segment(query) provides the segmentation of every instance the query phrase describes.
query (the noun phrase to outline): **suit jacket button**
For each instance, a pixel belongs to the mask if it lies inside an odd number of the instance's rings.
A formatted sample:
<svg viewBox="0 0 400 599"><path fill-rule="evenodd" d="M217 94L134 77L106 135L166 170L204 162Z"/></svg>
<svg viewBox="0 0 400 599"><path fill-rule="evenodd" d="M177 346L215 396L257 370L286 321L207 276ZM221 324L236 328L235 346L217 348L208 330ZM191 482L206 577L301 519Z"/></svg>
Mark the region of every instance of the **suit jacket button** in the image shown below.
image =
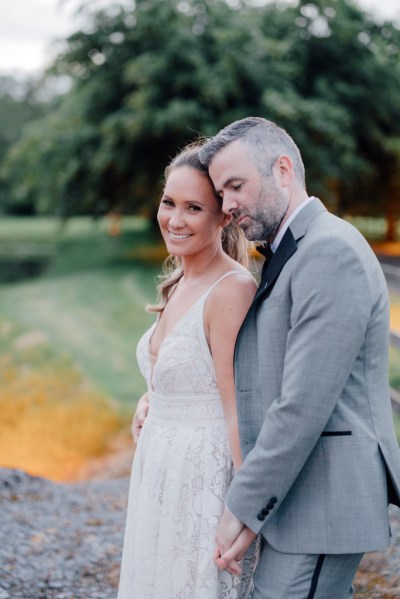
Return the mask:
<svg viewBox="0 0 400 599"><path fill-rule="evenodd" d="M268 507L264 508L263 507L261 511L264 515L268 515L270 510L269 511Z"/></svg>
<svg viewBox="0 0 400 599"><path fill-rule="evenodd" d="M278 501L276 497L275 498L274 496L270 498L269 502L272 502L274 504L278 502L276 501Z"/></svg>
<svg viewBox="0 0 400 599"><path fill-rule="evenodd" d="M266 508L269 509L273 509L275 505L275 502L272 502L271 500L266 504Z"/></svg>
<svg viewBox="0 0 400 599"><path fill-rule="evenodd" d="M263 521L265 519L265 515L261 512L257 514L257 518L259 521Z"/></svg>

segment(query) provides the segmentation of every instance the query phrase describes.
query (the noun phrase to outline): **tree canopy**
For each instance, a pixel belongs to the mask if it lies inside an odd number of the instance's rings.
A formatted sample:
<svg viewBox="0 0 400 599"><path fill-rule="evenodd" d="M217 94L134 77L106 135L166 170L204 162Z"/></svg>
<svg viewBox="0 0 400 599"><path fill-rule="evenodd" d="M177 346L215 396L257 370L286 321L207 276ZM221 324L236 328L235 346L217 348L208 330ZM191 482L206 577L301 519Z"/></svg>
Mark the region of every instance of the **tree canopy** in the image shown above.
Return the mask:
<svg viewBox="0 0 400 599"><path fill-rule="evenodd" d="M127 212L151 211L156 206L164 167L181 146L199 135L212 135L229 122L250 115L260 115L273 120L288 130L300 147L305 162L309 192L319 195L337 211L373 213L392 209L399 194L400 118L400 27L392 22L380 23L349 0L300 0L297 6L276 3L259 6L244 0L136 0L130 9L118 7L88 15L88 26L70 36L51 70L51 76L69 77L71 89L46 116L29 124L19 142L12 147L3 164L3 176L15 201L31 202L38 212L59 214L98 213L114 208Z"/></svg>
<svg viewBox="0 0 400 599"><path fill-rule="evenodd" d="M29 79L22 81L16 80L9 76L0 76L0 164L8 152L9 148L15 144L21 136L25 125L29 122L42 116L43 110L43 103L37 98L37 81ZM9 207L8 195L8 191L2 190L2 182L0 179L0 209L10 207L15 212L25 207L21 206L16 206L15 202ZM32 210L33 206L27 206L28 211Z"/></svg>

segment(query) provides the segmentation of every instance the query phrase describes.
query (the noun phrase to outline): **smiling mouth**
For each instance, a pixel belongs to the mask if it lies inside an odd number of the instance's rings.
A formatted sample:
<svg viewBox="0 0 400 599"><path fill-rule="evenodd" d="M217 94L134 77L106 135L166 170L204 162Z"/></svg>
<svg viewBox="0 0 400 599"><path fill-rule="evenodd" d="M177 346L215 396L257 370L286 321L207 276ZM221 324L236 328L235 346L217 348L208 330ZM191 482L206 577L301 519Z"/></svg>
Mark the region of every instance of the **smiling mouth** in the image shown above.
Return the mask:
<svg viewBox="0 0 400 599"><path fill-rule="evenodd" d="M192 234L176 234L169 230L168 231L169 235L172 240L183 240L188 238L192 236Z"/></svg>

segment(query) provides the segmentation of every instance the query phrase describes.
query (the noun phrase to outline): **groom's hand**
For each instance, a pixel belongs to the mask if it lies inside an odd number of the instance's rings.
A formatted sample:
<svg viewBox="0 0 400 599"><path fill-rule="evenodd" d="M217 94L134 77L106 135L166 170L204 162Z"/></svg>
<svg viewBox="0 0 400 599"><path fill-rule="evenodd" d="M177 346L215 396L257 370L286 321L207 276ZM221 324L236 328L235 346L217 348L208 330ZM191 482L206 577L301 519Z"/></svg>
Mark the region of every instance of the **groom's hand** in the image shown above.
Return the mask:
<svg viewBox="0 0 400 599"><path fill-rule="evenodd" d="M217 565L221 569L226 569L233 574L240 575L241 571L241 561L247 549L256 536L254 532L249 529L235 516L226 508L225 508L221 519L216 539L216 545L214 553L214 559Z"/></svg>
<svg viewBox="0 0 400 599"><path fill-rule="evenodd" d="M215 555L215 561L219 569L223 570L224 569L228 570L231 574L241 575L242 565L241 563L247 550L257 535L252 530L247 527L244 527L230 548L223 554L218 557L216 548Z"/></svg>
<svg viewBox="0 0 400 599"><path fill-rule="evenodd" d="M244 524L225 507L223 514L221 518L216 538L216 548L220 553L222 555L230 548L244 527Z"/></svg>

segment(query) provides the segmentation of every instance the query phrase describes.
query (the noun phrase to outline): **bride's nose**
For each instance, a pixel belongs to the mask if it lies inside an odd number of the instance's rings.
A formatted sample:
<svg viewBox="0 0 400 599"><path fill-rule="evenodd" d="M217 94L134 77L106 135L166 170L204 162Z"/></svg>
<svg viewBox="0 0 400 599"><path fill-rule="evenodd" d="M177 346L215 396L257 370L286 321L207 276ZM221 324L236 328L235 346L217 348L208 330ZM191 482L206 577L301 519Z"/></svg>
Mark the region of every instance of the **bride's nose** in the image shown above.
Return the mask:
<svg viewBox="0 0 400 599"><path fill-rule="evenodd" d="M170 217L169 221L169 225L175 229L179 229L184 227L185 223L182 215L180 212L176 211Z"/></svg>

